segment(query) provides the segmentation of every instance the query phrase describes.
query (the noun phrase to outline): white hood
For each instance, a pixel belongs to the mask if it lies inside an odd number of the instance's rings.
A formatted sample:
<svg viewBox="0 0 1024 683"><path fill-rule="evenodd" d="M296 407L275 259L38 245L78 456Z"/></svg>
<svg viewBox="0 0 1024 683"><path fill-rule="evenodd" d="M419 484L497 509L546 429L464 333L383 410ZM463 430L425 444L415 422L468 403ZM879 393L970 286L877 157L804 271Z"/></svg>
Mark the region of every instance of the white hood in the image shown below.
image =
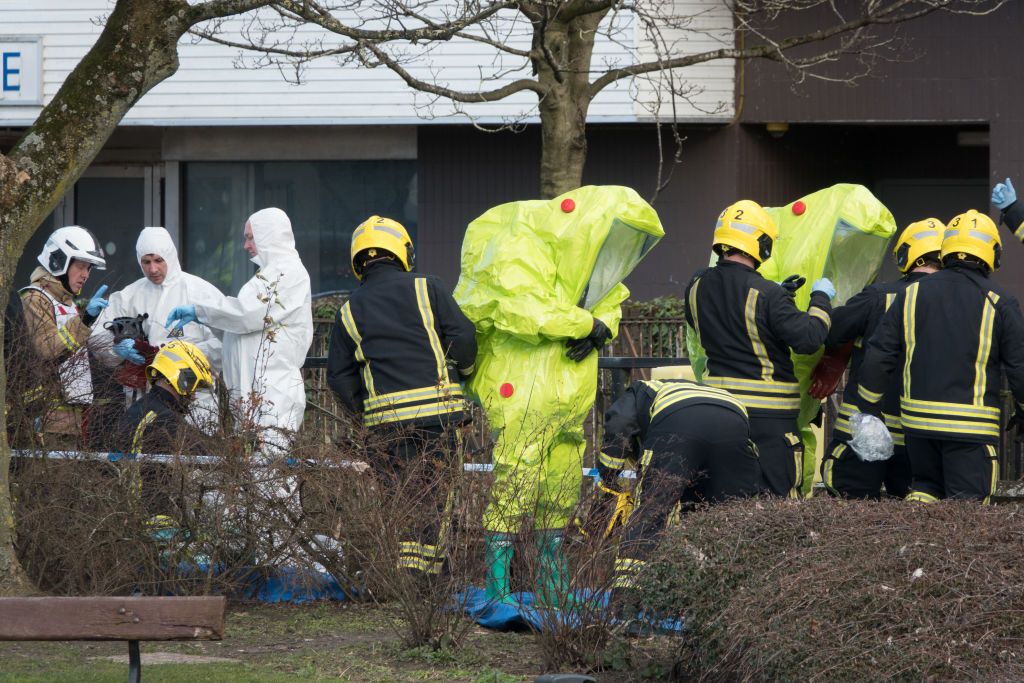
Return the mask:
<svg viewBox="0 0 1024 683"><path fill-rule="evenodd" d="M250 260L262 268L284 259L298 259L291 223L285 212L277 208L265 208L251 215L248 220L252 230L253 238L258 254Z"/></svg>
<svg viewBox="0 0 1024 683"><path fill-rule="evenodd" d="M168 231L162 227L145 227L141 232L136 244L137 259L141 267L141 260L145 254L154 254L163 258L167 265L167 273L161 286L166 288L176 283L182 273L177 250Z"/></svg>

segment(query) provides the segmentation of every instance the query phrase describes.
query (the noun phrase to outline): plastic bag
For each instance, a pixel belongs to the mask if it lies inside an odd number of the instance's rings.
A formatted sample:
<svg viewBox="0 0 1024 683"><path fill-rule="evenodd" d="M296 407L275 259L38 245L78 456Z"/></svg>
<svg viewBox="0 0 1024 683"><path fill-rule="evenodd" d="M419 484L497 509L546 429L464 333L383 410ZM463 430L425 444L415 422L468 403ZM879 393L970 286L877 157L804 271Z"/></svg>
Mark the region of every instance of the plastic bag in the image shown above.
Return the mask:
<svg viewBox="0 0 1024 683"><path fill-rule="evenodd" d="M866 462L885 461L892 457L894 450L893 440L883 421L874 416L858 412L851 416L850 423L852 438L849 442L850 446L862 461Z"/></svg>

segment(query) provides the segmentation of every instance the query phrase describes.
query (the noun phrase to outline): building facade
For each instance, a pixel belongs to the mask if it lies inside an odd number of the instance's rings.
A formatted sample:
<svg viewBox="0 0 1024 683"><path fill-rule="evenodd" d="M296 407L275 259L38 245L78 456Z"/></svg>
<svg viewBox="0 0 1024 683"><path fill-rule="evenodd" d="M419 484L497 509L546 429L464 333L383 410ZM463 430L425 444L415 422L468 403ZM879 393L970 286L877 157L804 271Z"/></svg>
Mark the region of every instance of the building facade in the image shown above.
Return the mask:
<svg viewBox="0 0 1024 683"><path fill-rule="evenodd" d="M406 224L415 238L419 267L455 284L465 224L494 204L539 196L540 139L532 94L469 109L478 124L525 123L520 132L481 132L462 115L411 91L390 71L357 69L326 62L312 64L298 86L288 82L277 69L254 69L237 50L203 41L184 40L179 72L145 96L29 245L19 277L24 280L50 226L77 223L94 229L112 254L106 280L117 289L140 276L133 255L135 238L143 225L163 224L178 237L185 267L232 294L254 269L240 248L243 220L255 209L276 205L288 211L316 293L345 290L354 284L347 260L351 229L371 213L390 215ZM720 208L742 196L775 206L839 181L865 183L890 207L901 225L925 216L947 218L968 208L987 209L990 183L1008 175L1024 179L1024 101L1012 38L1024 21L1024 5L1011 3L989 17L934 15L904 27L906 60L879 64L855 87L826 82L793 83L792 75L775 63L710 62L686 70L684 76L698 87L692 99L675 103L684 141L680 163L662 168L671 179L655 200L668 236L628 281L637 299L680 293L694 270L707 263L711 231ZM96 39L108 0L0 0L0 150L13 143ZM585 182L629 185L653 198L658 178L658 133L651 111L661 108L656 83L624 81L599 95L591 107ZM675 44L681 50L699 52L732 42L731 21L722 4L712 0L676 0L702 23ZM442 69L450 85L471 89L479 84L480 47L455 41L433 54L420 75ZM594 64L614 64L650 49L640 28L623 22L596 45ZM1018 295L1024 292L1024 250L1008 244L1000 279ZM672 138L662 129L665 155L672 154ZM512 30L513 40L530 41Z"/></svg>

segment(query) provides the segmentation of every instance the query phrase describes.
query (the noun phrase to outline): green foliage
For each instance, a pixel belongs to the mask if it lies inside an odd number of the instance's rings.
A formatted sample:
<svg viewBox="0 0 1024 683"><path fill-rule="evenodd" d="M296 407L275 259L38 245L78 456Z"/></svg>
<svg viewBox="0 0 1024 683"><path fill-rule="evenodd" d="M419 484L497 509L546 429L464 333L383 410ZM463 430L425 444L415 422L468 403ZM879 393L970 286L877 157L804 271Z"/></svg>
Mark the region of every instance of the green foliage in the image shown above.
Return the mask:
<svg viewBox="0 0 1024 683"><path fill-rule="evenodd" d="M685 303L683 299L672 295L667 295L644 301L628 300L624 305L624 318L683 319Z"/></svg>

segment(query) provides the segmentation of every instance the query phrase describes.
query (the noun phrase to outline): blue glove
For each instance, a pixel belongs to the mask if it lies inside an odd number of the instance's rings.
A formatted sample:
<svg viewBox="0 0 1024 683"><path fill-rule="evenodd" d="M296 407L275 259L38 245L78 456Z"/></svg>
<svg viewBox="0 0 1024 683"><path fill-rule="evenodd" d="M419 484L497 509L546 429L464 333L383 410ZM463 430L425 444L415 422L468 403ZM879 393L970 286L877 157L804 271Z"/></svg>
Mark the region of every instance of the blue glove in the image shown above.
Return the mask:
<svg viewBox="0 0 1024 683"><path fill-rule="evenodd" d="M194 305L176 306L169 314L164 327L169 330L172 330L172 322L174 325L174 329L180 328L189 323L198 321L196 310Z"/></svg>
<svg viewBox="0 0 1024 683"><path fill-rule="evenodd" d="M1001 210L1005 209L1014 203L1017 199L1014 187L1010 178L1006 178L1004 183L998 183L993 187L991 197L991 203Z"/></svg>
<svg viewBox="0 0 1024 683"><path fill-rule="evenodd" d="M836 295L836 289L832 282L827 278L819 278L812 286L812 294L815 292L823 292L831 301Z"/></svg>
<svg viewBox="0 0 1024 683"><path fill-rule="evenodd" d="M87 314L94 318L98 316L102 310L108 306L108 300L103 297L109 287L105 284L99 288L86 305L85 309Z"/></svg>
<svg viewBox="0 0 1024 683"><path fill-rule="evenodd" d="M145 365L145 358L135 349L134 340L130 339L124 339L113 346L113 350L119 357L136 365Z"/></svg>

